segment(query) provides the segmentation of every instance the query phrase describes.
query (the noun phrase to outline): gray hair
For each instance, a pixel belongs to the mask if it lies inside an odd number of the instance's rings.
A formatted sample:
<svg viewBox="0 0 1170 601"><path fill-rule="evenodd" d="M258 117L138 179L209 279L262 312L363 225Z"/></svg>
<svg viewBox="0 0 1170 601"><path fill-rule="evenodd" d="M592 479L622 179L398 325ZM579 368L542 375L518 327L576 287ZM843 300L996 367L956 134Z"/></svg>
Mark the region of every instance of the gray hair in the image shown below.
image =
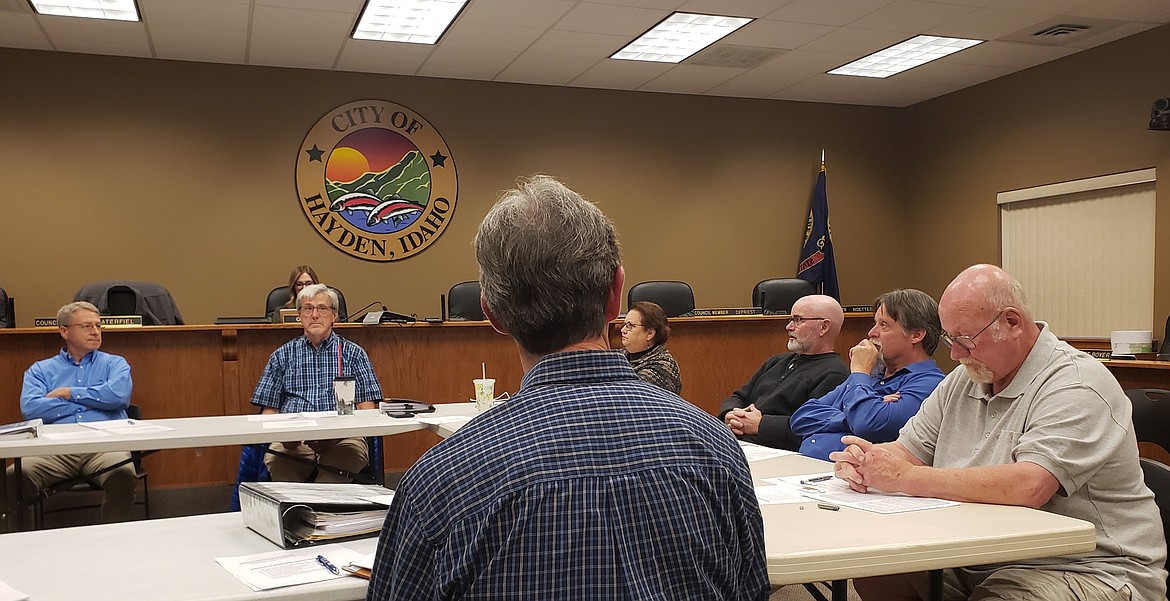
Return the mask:
<svg viewBox="0 0 1170 601"><path fill-rule="evenodd" d="M483 297L489 310L525 351L535 355L546 355L605 332L607 300L620 262L620 251L613 223L594 205L550 176L537 175L518 183L517 189L505 191L481 223L474 241Z"/></svg>
<svg viewBox="0 0 1170 601"><path fill-rule="evenodd" d="M318 283L304 287L297 296L296 301L296 307L298 310L306 300L310 300L321 294L326 294L330 299L333 311L336 315L338 311L339 300L336 292L325 284Z"/></svg>
<svg viewBox="0 0 1170 601"><path fill-rule="evenodd" d="M904 332L910 333L916 330L924 330L925 334L921 344L928 355L933 354L939 342L941 330L937 303L930 295L915 289L898 289L881 295L874 301L874 310L884 307L887 314L902 327Z"/></svg>
<svg viewBox="0 0 1170 601"><path fill-rule="evenodd" d="M91 311L96 314L100 314L99 309L91 303L86 301L75 301L61 307L57 313L57 324L60 326L66 326L70 325L72 315L79 310Z"/></svg>

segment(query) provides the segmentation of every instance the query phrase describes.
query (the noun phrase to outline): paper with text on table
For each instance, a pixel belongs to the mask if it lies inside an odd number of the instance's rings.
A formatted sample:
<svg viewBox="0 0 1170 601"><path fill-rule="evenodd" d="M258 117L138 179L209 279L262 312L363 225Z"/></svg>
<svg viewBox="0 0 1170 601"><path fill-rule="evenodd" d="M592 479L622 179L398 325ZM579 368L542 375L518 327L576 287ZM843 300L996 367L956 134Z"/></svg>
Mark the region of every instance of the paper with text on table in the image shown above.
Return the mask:
<svg viewBox="0 0 1170 601"><path fill-rule="evenodd" d="M832 477L832 473L814 473L765 479L766 482L789 487L810 498L846 507L884 514L933 509L960 505L955 501L925 497L915 497L899 493L889 493L873 489L866 493L860 493L852 490L844 480L834 477L818 482L809 481L828 475Z"/></svg>
<svg viewBox="0 0 1170 601"><path fill-rule="evenodd" d="M317 560L318 555L325 556L334 566L347 565L354 561L360 561L364 555L339 544L329 544L290 550L284 550L245 556L215 558L216 562L249 587L257 591L348 577L345 573L336 576Z"/></svg>

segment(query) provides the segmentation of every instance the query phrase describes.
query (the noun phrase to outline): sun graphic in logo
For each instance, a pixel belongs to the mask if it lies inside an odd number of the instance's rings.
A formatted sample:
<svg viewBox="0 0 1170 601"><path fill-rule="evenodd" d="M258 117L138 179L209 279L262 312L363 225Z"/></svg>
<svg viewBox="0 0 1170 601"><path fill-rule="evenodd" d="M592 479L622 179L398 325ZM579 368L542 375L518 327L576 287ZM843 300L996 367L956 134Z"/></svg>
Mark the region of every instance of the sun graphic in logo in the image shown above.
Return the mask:
<svg viewBox="0 0 1170 601"><path fill-rule="evenodd" d="M359 258L378 261L392 261L408 257L425 249L441 235L454 212L457 190L455 163L448 148L436 131L420 116L404 107L383 101L370 100L350 103L336 109L317 122L303 142L297 165L297 186L303 211L319 234L340 250Z"/></svg>
<svg viewBox="0 0 1170 601"><path fill-rule="evenodd" d="M325 182L330 202L330 210L339 213L350 224L369 233L388 234L403 230L412 225L423 212L430 193L430 176L425 159L414 144L397 132L380 128L366 128L345 136L330 153L325 170Z"/></svg>

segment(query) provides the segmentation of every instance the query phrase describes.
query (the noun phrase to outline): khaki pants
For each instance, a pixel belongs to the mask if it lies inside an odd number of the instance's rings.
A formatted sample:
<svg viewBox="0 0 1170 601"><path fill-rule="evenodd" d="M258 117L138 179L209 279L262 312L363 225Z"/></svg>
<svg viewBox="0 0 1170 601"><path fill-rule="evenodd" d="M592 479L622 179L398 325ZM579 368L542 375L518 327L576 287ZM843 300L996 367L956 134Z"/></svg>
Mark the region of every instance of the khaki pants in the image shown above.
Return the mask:
<svg viewBox="0 0 1170 601"><path fill-rule="evenodd" d="M368 450L365 438L358 437L337 440L321 441L314 441L292 445L276 442L270 445L272 450L340 469L352 473L357 473L368 464ZM316 466L266 452L264 461L274 481L306 482ZM326 483L345 483L351 480L324 470L318 470L315 482Z"/></svg>
<svg viewBox="0 0 1170 601"><path fill-rule="evenodd" d="M1005 599L1032 601L1131 601L1131 591L1127 585L1115 591L1090 574L1047 568L1004 568L988 575L967 570L943 570L942 596L945 601L987 601ZM925 572L909 574L854 579L854 587L864 601L898 601L907 600L920 601L928 598L928 578Z"/></svg>
<svg viewBox="0 0 1170 601"><path fill-rule="evenodd" d="M62 481L82 475L91 474L131 458L129 452L109 452L33 457L22 459L22 497L27 498L46 488ZM101 511L102 522L118 522L130 519L135 497L137 475L133 463L127 464L90 479L104 490L104 496ZM7 476L10 483L14 481L14 467L7 468Z"/></svg>

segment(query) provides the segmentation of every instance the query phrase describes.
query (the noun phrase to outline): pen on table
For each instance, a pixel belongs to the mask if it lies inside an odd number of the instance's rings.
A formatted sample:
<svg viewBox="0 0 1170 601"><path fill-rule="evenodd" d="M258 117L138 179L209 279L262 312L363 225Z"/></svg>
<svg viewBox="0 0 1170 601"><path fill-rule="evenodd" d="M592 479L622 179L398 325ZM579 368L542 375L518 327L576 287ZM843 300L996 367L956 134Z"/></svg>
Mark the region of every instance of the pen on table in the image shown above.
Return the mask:
<svg viewBox="0 0 1170 601"><path fill-rule="evenodd" d="M836 505L824 503L818 503L817 506L818 508L831 511L837 511L841 508Z"/></svg>
<svg viewBox="0 0 1170 601"><path fill-rule="evenodd" d="M322 555L318 555L316 558L317 562L323 566L335 575L340 575L340 570L326 558Z"/></svg>
<svg viewBox="0 0 1170 601"><path fill-rule="evenodd" d="M823 482L827 481L833 478L833 475L826 475L803 480L800 481L800 484L804 485L816 483Z"/></svg>

